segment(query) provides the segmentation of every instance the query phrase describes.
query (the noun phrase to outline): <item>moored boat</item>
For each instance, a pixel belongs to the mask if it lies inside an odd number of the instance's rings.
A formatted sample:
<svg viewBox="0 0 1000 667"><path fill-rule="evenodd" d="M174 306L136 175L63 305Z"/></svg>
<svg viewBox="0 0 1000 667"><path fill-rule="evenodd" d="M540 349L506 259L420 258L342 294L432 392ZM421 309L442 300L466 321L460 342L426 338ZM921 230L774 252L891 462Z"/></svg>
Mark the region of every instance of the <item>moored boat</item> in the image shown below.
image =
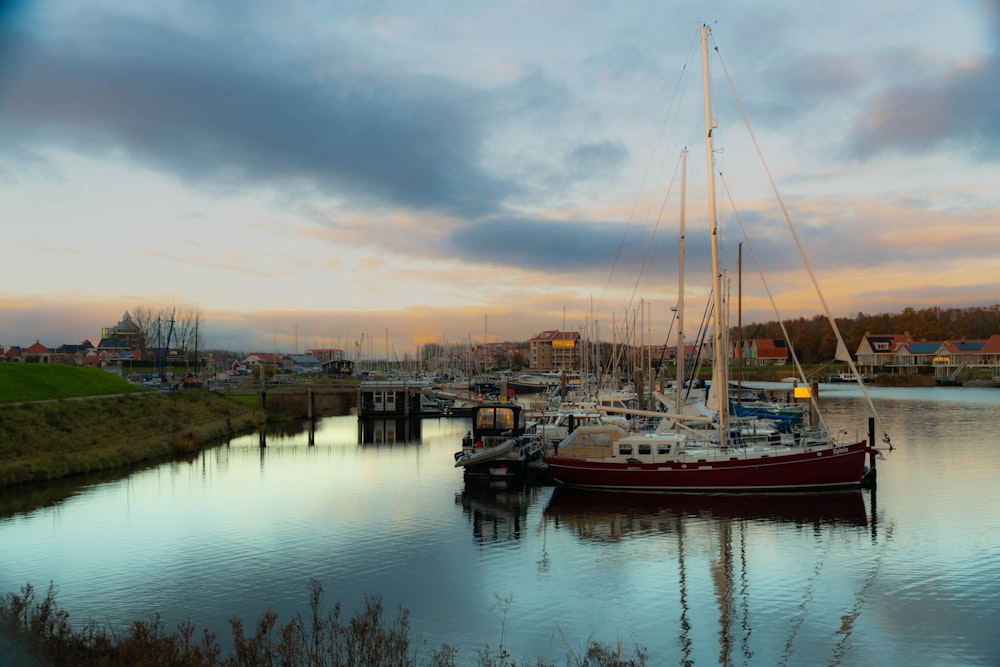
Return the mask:
<svg viewBox="0 0 1000 667"><path fill-rule="evenodd" d="M830 374L827 379L827 383L849 383L854 384L861 382L868 384L875 381L875 376L871 375L861 375L851 372L843 371L835 374Z"/></svg>
<svg viewBox="0 0 1000 667"><path fill-rule="evenodd" d="M517 376L506 379L506 387L514 391L519 394L523 393L532 394L541 394L559 387L566 379L565 374L558 372L538 372L534 373L524 373Z"/></svg>
<svg viewBox="0 0 1000 667"><path fill-rule="evenodd" d="M840 443L832 441L822 430L804 430L795 435L774 440L773 431L742 429L729 433L724 446L720 446L715 429L643 433L631 433L612 425L580 427L544 457L552 479L558 483L572 487L644 491L742 491L814 490L859 487L871 469L866 465L872 453L865 440Z"/></svg>
<svg viewBox="0 0 1000 667"><path fill-rule="evenodd" d="M475 406L472 416L472 429L463 438L462 449L455 453L455 467L463 468L463 476L467 483L501 486L519 485L535 481L545 475L546 467L542 459L543 440L529 431L523 406L513 403L490 403Z"/></svg>

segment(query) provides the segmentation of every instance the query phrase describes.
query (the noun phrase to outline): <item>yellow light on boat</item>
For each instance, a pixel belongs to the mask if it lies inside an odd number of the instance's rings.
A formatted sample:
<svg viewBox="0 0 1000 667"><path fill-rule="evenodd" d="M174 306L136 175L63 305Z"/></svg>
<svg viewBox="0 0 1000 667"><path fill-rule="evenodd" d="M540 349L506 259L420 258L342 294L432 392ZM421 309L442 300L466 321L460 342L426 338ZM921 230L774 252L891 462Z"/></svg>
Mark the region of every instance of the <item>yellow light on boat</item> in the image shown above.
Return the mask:
<svg viewBox="0 0 1000 667"><path fill-rule="evenodd" d="M806 399L811 398L811 392L809 387L803 386L795 386L793 395L795 399Z"/></svg>

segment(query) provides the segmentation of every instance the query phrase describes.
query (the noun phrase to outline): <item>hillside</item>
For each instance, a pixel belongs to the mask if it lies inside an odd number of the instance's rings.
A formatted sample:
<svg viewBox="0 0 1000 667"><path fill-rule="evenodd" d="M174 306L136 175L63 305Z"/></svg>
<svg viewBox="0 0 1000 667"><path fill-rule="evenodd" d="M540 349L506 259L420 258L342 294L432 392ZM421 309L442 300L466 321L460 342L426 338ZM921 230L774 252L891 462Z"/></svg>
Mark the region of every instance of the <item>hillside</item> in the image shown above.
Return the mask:
<svg viewBox="0 0 1000 667"><path fill-rule="evenodd" d="M59 364L42 364L0 363L0 403L8 403L131 393L145 391L147 389L129 383L118 376L97 368L71 366Z"/></svg>
<svg viewBox="0 0 1000 667"><path fill-rule="evenodd" d="M0 474L0 486L56 479L74 475L114 469L142 462L155 462L198 451L204 446L222 442L238 434L252 431L264 421L262 413L238 401L200 389L164 392L141 390L101 370L52 365L0 364Z"/></svg>

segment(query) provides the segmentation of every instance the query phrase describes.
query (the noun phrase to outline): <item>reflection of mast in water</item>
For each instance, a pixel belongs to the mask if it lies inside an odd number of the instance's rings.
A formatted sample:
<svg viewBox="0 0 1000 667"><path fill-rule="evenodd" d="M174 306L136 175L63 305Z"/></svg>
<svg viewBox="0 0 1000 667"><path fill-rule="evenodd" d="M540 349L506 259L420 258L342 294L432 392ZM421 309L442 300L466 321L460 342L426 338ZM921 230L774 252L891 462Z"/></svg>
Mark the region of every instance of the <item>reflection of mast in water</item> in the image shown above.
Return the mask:
<svg viewBox="0 0 1000 667"><path fill-rule="evenodd" d="M719 640L720 644L719 665L731 665L731 632L730 628L732 615L732 553L730 541L731 533L729 521L720 521L720 548L719 559L712 562L711 571L719 609Z"/></svg>
<svg viewBox="0 0 1000 667"><path fill-rule="evenodd" d="M799 629L806 618L806 606L812 601L815 591L815 584L826 561L831 542L830 540L820 540L825 546L824 550L813 569L812 574L806 584L805 590L798 608L798 616L791 625L789 637L785 645L785 650L780 665L786 665L794 652L793 645ZM819 539L821 534L817 526L813 531Z"/></svg>
<svg viewBox="0 0 1000 667"><path fill-rule="evenodd" d="M712 564L712 578L715 586L720 615L719 624L720 649L719 664L724 665L734 664L732 654L736 641L735 637L737 613L740 619L739 627L742 631L739 642L744 662L748 662L753 655L749 645L750 630L749 617L749 594L746 549L745 523L741 521L737 523L740 538L739 559L737 563L733 548L733 520L720 520L719 559ZM739 589L735 576L737 565L739 569Z"/></svg>
<svg viewBox="0 0 1000 667"><path fill-rule="evenodd" d="M842 636L834 649L833 655L828 664L837 665L842 662L846 648L846 644L852 633L856 622L875 582L880 567L883 554L883 550L879 549L874 559L870 570L862 587L859 591L853 607L849 613L843 615L841 626L836 633ZM883 547L890 541L892 533L892 526L890 525L885 532Z"/></svg>
<svg viewBox="0 0 1000 667"><path fill-rule="evenodd" d="M550 560L547 548L547 526L548 522L543 520L540 523L538 530L542 536L542 546L541 550L542 554L540 558L537 562L539 572L548 572L550 568Z"/></svg>
<svg viewBox="0 0 1000 667"><path fill-rule="evenodd" d="M681 664L691 665L692 642L690 636L691 625L689 617L689 608L687 598L687 587L685 563L684 534L685 530L683 519L678 515L676 525L676 530L678 538L679 583L680 603L681 612L680 623L681 633L679 638L683 659Z"/></svg>
<svg viewBox="0 0 1000 667"><path fill-rule="evenodd" d="M746 545L746 523L740 522L740 560L741 564L740 573L740 598L742 602L741 627L743 632L741 640L741 646L744 657L749 660L751 653L749 645L750 630L749 613L749 580L747 568Z"/></svg>
<svg viewBox="0 0 1000 667"><path fill-rule="evenodd" d="M692 610L700 598L692 600L688 590L692 580L686 563L691 553L700 553L706 536L710 545L708 572L718 610L719 664L753 663L754 652L751 646L749 550L758 525L790 525L802 530L812 530L816 537L818 563L804 591L798 617L794 619L781 664L789 664L795 638L806 617L806 606L812 601L832 544L829 531L865 529L869 524L864 498L868 493L858 489L849 491L769 494L620 494L555 487L544 510L545 521L552 521L555 530L572 530L581 541L603 543L659 537L675 532L678 557L679 633L677 641L682 666L693 662L694 642L695 631ZM868 593L867 587L860 595L858 610ZM846 620L855 617L856 613L843 615ZM701 532L704 527L712 528L708 533ZM739 545L732 543L738 537Z"/></svg>

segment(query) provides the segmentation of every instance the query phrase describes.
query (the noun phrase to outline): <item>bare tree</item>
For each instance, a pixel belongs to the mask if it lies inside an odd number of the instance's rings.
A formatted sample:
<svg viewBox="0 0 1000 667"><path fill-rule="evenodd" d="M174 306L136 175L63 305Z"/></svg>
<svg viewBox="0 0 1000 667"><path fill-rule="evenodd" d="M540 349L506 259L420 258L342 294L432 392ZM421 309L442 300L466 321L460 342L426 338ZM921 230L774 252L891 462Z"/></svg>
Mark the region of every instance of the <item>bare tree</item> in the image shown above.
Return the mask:
<svg viewBox="0 0 1000 667"><path fill-rule="evenodd" d="M132 320L140 330L142 337L142 348L145 349L156 344L157 322L158 313L154 311L151 307L139 305L131 309L130 313Z"/></svg>
<svg viewBox="0 0 1000 667"><path fill-rule="evenodd" d="M186 356L188 352L194 348L196 313L193 309L184 309L175 313L174 318L174 326L172 343L173 347L180 351L182 355Z"/></svg>
<svg viewBox="0 0 1000 667"><path fill-rule="evenodd" d="M169 347L179 350L184 355L195 350L199 343L200 334L199 329L204 323L204 319L196 308L178 309L174 307L155 309L141 305L133 308L131 312L133 321L139 328L142 333L146 348L167 347L169 338Z"/></svg>

